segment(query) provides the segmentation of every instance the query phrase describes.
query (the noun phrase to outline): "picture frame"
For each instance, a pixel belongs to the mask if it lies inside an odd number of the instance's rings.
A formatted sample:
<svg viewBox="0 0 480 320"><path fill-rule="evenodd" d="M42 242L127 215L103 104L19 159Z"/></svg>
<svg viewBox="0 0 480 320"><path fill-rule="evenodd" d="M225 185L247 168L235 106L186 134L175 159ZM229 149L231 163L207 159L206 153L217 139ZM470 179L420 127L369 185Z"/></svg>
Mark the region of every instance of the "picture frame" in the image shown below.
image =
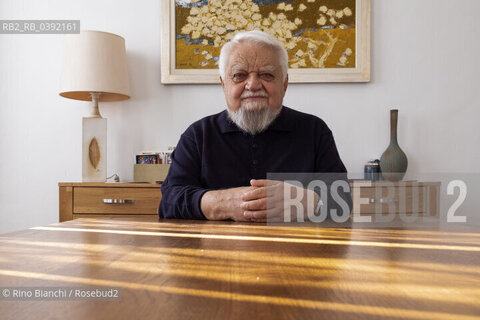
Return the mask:
<svg viewBox="0 0 480 320"><path fill-rule="evenodd" d="M190 35L177 34L178 30L191 31L191 28L181 29L176 24L176 3L199 8L206 5L208 0L162 0L161 65L161 83L166 84L207 84L220 83L218 69L210 65L210 69L193 68L185 67L179 67L180 63L176 59L176 53L183 54L189 44L193 49L189 50L182 63L187 64L197 58L194 54L211 59L201 63L214 62L218 57L218 53L221 46L219 44L228 40L224 39L213 44L212 40L204 39L193 31ZM354 26L345 27L353 30L354 40L354 49L343 51L345 57L345 52L350 53L354 61L354 65L348 67L342 66L337 67L338 63L328 67L308 67L289 68L288 72L289 78L289 83L353 82L370 82L370 48L371 0L350 0L355 2L354 15ZM339 30L342 25L337 24L336 26L324 26L325 33L335 29ZM208 54L209 50L202 50L202 41L205 46L215 50L216 55ZM322 12L315 13L328 19L331 12ZM305 3L322 2L328 2L333 0L306 0ZM313 59L300 59L296 53L295 58L305 65L305 61L309 62ZM324 41L312 39L306 39L312 42L312 46ZM239 1L255 6L255 0ZM291 3L298 3L298 0L288 1L281 2L287 6ZM326 51L326 45L324 51L333 56L334 50ZM291 19L287 19L290 26L292 24ZM228 34L223 29L223 37ZM297 53L307 51L298 49ZM337 17L343 14L337 11ZM206 23L210 23L207 19L203 18ZM179 51L176 50L176 45L179 45ZM289 58L293 56L289 50ZM335 12L332 17L336 20ZM319 19L319 23L326 22ZM336 60L340 53L336 53ZM288 66L292 66L291 59ZM341 34L337 37L341 40ZM221 39L220 35L215 39ZM346 41L338 41L339 44ZM258 19L258 15L253 18Z"/></svg>

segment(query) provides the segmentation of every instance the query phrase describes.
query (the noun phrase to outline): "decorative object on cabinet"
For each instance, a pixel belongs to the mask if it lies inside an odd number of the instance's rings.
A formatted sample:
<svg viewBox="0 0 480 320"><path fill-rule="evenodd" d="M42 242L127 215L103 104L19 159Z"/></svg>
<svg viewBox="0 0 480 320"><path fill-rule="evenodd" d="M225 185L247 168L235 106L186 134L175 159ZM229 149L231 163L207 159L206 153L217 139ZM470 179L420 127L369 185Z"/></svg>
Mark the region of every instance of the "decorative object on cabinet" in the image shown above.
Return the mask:
<svg viewBox="0 0 480 320"><path fill-rule="evenodd" d="M65 42L64 62L62 70L60 96L77 100L92 101L91 115L83 118L82 125L82 181L87 182L105 182L107 174L107 119L101 117L97 102L122 101L130 98L125 42L124 38L114 34L98 31L82 31L78 34L67 35Z"/></svg>
<svg viewBox="0 0 480 320"><path fill-rule="evenodd" d="M364 180L376 181L380 180L381 175L380 170L380 160L378 159L373 159L369 161L368 161L364 168Z"/></svg>
<svg viewBox="0 0 480 320"><path fill-rule="evenodd" d="M380 159L380 166L382 174L383 179L391 181L398 181L402 180L405 175L408 165L408 160L405 154L400 147L398 143L397 137L398 109L390 110L390 133L390 143L389 145L382 155Z"/></svg>

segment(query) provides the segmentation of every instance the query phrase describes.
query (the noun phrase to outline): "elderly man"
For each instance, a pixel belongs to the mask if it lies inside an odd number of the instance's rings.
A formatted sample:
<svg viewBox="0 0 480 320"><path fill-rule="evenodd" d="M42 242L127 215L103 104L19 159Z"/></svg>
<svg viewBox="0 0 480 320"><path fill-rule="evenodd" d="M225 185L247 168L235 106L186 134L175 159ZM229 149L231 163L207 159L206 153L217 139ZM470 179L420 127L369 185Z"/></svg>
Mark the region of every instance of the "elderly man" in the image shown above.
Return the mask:
<svg viewBox="0 0 480 320"><path fill-rule="evenodd" d="M162 199L159 210L160 218L173 218L248 221L265 221L267 217L267 173L284 172L332 172L341 173L346 171L337 151L331 131L323 121L315 116L299 112L281 105L288 85L288 55L280 41L261 31L240 32L222 48L219 61L220 80L225 94L227 110L200 120L191 125L182 135L172 157L172 164L168 175L162 187Z"/></svg>

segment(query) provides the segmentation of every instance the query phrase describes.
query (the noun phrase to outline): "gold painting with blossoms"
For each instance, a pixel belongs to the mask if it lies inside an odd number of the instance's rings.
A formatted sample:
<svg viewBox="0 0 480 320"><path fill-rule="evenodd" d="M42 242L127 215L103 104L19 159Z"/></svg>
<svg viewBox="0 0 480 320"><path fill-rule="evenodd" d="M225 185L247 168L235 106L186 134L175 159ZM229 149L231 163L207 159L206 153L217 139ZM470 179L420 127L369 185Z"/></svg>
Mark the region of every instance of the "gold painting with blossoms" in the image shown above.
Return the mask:
<svg viewBox="0 0 480 320"><path fill-rule="evenodd" d="M264 0L177 0L175 4L175 53L176 69L214 69L218 67L218 57L222 46L234 37L237 32L248 30L261 30L274 36L282 42L286 48L289 56L289 68L350 68L355 67L355 0L294 0L290 1Z"/></svg>
<svg viewBox="0 0 480 320"><path fill-rule="evenodd" d="M240 31L260 30L272 35L282 42L288 52L289 76L290 82L364 82L370 79L370 0L191 0L162 0L164 13L163 17L162 48L162 83L211 83L218 82L218 61L221 48Z"/></svg>

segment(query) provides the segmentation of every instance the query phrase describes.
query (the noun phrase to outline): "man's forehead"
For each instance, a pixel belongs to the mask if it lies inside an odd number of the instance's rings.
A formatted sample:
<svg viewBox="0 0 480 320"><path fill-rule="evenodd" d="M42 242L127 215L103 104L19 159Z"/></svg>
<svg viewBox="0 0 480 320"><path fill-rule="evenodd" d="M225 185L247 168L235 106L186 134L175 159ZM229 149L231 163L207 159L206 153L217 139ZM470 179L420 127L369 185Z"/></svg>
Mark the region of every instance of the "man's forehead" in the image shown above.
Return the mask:
<svg viewBox="0 0 480 320"><path fill-rule="evenodd" d="M278 58L276 53L273 49L268 47L255 45L245 44L237 45L232 49L229 57L229 61L230 69L240 69L245 70L260 69L268 71L274 71L279 68L278 63Z"/></svg>
<svg viewBox="0 0 480 320"><path fill-rule="evenodd" d="M252 67L248 62L246 63L233 63L231 66L231 70L245 70L252 69L253 65ZM270 64L266 64L268 65L258 65L254 67L257 67L259 70L273 72L277 70L279 68L274 65Z"/></svg>

